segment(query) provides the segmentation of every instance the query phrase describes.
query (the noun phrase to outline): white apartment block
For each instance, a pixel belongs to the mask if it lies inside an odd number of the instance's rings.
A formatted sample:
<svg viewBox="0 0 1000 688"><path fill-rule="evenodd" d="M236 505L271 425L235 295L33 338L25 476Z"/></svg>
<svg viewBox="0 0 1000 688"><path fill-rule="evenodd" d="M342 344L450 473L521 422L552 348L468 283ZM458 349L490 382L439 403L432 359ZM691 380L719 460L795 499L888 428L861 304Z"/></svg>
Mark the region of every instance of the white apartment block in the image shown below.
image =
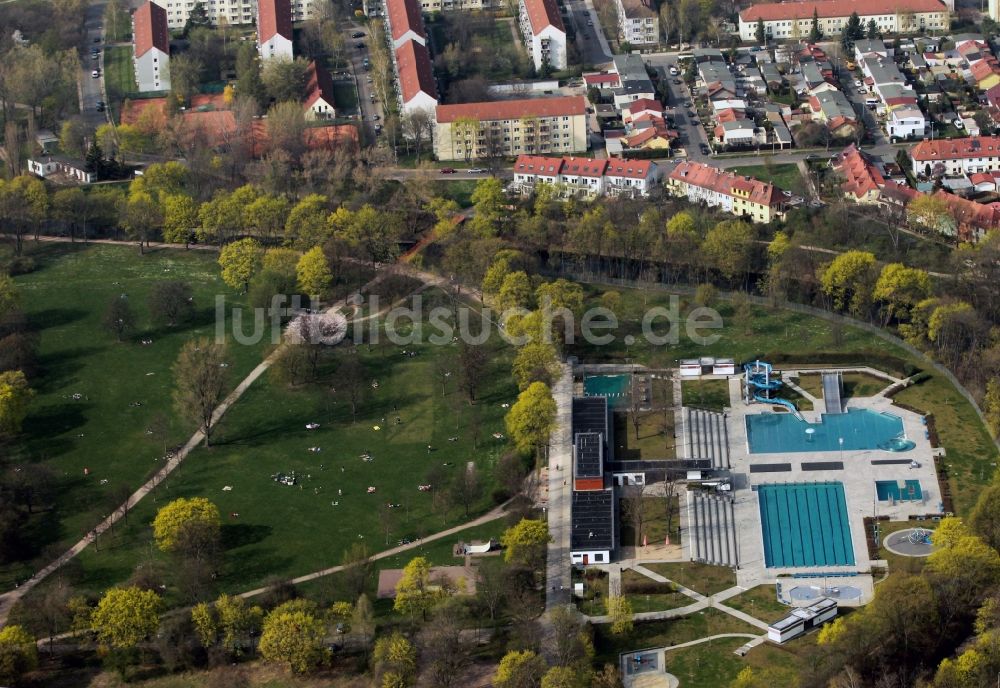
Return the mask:
<svg viewBox="0 0 1000 688"><path fill-rule="evenodd" d="M133 13L133 66L137 87L140 92L159 91L169 91L171 87L169 60L169 36L166 11L159 5L148 0Z"/></svg>
<svg viewBox="0 0 1000 688"><path fill-rule="evenodd" d="M519 24L526 48L532 57L535 68L540 71L546 64L553 69L565 69L567 65L566 32L556 0L519 0Z"/></svg>
<svg viewBox="0 0 1000 688"><path fill-rule="evenodd" d="M754 4L740 12L739 31L741 40L755 42L758 18L763 20L766 34L772 41L798 38L805 39L811 30L814 14L818 16L819 28L827 39L841 34L853 12L857 12L864 27L873 19L882 34L915 33L922 30L939 31L949 28L949 8L939 0L799 0L787 2L766 4Z"/></svg>
<svg viewBox="0 0 1000 688"><path fill-rule="evenodd" d="M447 105L438 105L435 112L434 150L438 160L471 160L498 153L510 157L525 154L554 154L583 152L588 148L588 133L585 98L581 96L554 97Z"/></svg>
<svg viewBox="0 0 1000 688"><path fill-rule="evenodd" d="M211 23L217 27L223 18L228 25L246 25L253 24L257 15L257 0L204 0L204 5ZM163 5L167 11L168 25L170 29L180 29L184 27L191 11L196 4L194 0L163 0ZM303 21L309 18L314 0L294 0L291 4L292 20L296 22Z"/></svg>
<svg viewBox="0 0 1000 688"><path fill-rule="evenodd" d="M643 0L616 0L619 24L619 37L634 46L643 46L654 45L659 42L659 20L657 12Z"/></svg>
<svg viewBox="0 0 1000 688"><path fill-rule="evenodd" d="M421 0L420 4L423 12L427 13L443 11L474 11L488 9L494 9L503 7L503 0Z"/></svg>
<svg viewBox="0 0 1000 688"><path fill-rule="evenodd" d="M917 143L909 152L915 174L931 175L940 164L945 175L956 175L999 171L1000 167L1000 137L989 136L952 139L926 140Z"/></svg>

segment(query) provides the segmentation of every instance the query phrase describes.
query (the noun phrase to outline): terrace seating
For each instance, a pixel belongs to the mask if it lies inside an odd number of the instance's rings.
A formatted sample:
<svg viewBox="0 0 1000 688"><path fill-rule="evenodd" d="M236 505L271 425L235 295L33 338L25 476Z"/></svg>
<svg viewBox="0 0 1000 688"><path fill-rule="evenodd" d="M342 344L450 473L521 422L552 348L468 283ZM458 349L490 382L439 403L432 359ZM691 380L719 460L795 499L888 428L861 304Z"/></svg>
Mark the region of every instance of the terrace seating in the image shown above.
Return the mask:
<svg viewBox="0 0 1000 688"><path fill-rule="evenodd" d="M689 536L692 541L692 556L695 561L724 566L737 567L739 562L736 541L736 528L732 500L726 497L699 492L689 492L691 514Z"/></svg>
<svg viewBox="0 0 1000 688"><path fill-rule="evenodd" d="M722 469L730 468L729 442L725 415L720 413L694 408L685 408L688 449L688 457L694 459L711 459L713 468Z"/></svg>

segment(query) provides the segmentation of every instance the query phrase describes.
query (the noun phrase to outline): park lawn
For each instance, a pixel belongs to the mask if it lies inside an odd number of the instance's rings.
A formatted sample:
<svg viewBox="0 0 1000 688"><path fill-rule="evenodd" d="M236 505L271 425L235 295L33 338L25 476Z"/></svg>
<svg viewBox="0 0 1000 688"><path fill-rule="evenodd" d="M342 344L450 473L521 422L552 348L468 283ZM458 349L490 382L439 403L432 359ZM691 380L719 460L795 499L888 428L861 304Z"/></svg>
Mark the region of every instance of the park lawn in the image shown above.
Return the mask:
<svg viewBox="0 0 1000 688"><path fill-rule="evenodd" d="M622 590L624 595L630 602L634 613L669 610L692 604L695 600L675 590L673 585L668 583L659 583L631 569L624 569L622 573ZM634 586L643 586L639 590Z"/></svg>
<svg viewBox="0 0 1000 688"><path fill-rule="evenodd" d="M30 381L37 393L19 444L9 449L14 460L37 461L53 471L57 482L54 508L34 516L27 525L27 540L38 548L35 560L0 568L0 585L5 589L85 535L120 501L116 496L125 488L133 490L159 468L164 447L182 444L194 431L192 424L176 416L172 404L173 378L170 370L183 343L196 336L215 335L215 297L224 296L230 305L241 305L241 298L221 282L214 252L159 250L140 256L133 247L55 243L39 245L26 244L38 267L33 273L15 277L30 324L39 332L39 374ZM193 323L173 329L158 329L149 323L146 302L153 283L168 280L185 280L193 287L196 313ZM137 330L121 344L100 324L109 300L127 293L137 318ZM268 336L261 344L229 347L232 387L256 365L270 346ZM165 418L165 435L151 435L146 432L157 415ZM142 338L152 338L152 345L140 345Z"/></svg>
<svg viewBox="0 0 1000 688"><path fill-rule="evenodd" d="M692 562L681 562L679 563L642 563L643 567L661 575L681 585L704 595L712 595L737 585L734 571L727 567L717 566Z"/></svg>
<svg viewBox="0 0 1000 688"><path fill-rule="evenodd" d="M672 651L666 653L666 671L678 678L680 684L686 688L716 688L729 685L737 676L747 663L736 655L735 651L749 640L744 638L723 638Z"/></svg>
<svg viewBox="0 0 1000 688"><path fill-rule="evenodd" d="M667 535L667 525L665 499L660 496L642 496L642 505L643 521L642 526L643 532L637 540L634 526L624 507L625 501L619 498L619 522L621 526L621 534L620 539L622 546L642 546L642 536L644 535L650 545L656 545L664 543ZM673 498L673 515L670 531L671 540L675 543L679 542L680 535L679 530L679 498L676 494Z"/></svg>
<svg viewBox="0 0 1000 688"><path fill-rule="evenodd" d="M799 195L808 194L808 188L803 179L797 165L793 163L780 164L760 165L735 167L730 170L738 175L751 176L761 181L772 183L783 190L787 190Z"/></svg>
<svg viewBox="0 0 1000 688"><path fill-rule="evenodd" d="M721 411L729 407L730 401L728 380L682 380L682 405L716 411Z"/></svg>
<svg viewBox="0 0 1000 688"><path fill-rule="evenodd" d="M594 626L594 638L597 666L607 662L616 663L619 653L642 648L666 647L713 635L728 633L743 633L751 635L760 635L759 629L716 609L709 608L670 620L644 622L636 621L632 632L622 636L614 636L611 632L610 624L599 624ZM736 647L748 642L749 638L745 638Z"/></svg>
<svg viewBox="0 0 1000 688"><path fill-rule="evenodd" d="M996 446L975 410L949 381L934 372L927 378L893 396L894 401L933 415L940 443L946 450L946 457L936 459L939 466L943 463L946 469L955 511L958 516L966 516L971 510L984 486L991 481L996 470L998 454Z"/></svg>
<svg viewBox="0 0 1000 688"><path fill-rule="evenodd" d="M394 546L401 537L417 538L469 520L460 506L434 511L431 492L420 492L417 485L431 483L437 489L468 461L478 465L483 492L470 511L474 517L492 506L493 467L509 445L491 435L504 430L502 404L512 402L517 394L509 375L509 350L495 345L476 407L470 406L452 384L446 397L434 377L435 357L455 358L457 344L441 345L406 345L418 356L404 356L399 345L358 346L369 379L379 387L368 391L354 424L346 397L323 384L291 389L276 383L270 373L252 386L219 424L215 446L193 452L182 467L158 488L156 498L143 501L102 551L90 547L81 557L83 568L78 585L94 592L126 578L146 553L150 523L158 506L177 497L205 496L215 503L223 515L224 562L214 585L218 591L236 592L260 586L269 577L289 578L341 563L341 555L351 543L364 540L373 552ZM293 472L300 478L294 487L272 481L272 475ZM388 537L378 508L389 503L399 507L383 510L388 516ZM183 602L181 591L167 587L169 602ZM343 346L334 352L332 371L347 352ZM472 435L478 413L479 447L473 448ZM320 422L319 430L305 430L305 423ZM372 463L360 459L364 452L372 453ZM425 303L439 292L424 292Z"/></svg>
<svg viewBox="0 0 1000 688"><path fill-rule="evenodd" d="M790 613L791 608L779 602L777 598L775 585L759 585L723 602L723 604L737 610L742 611L770 624L782 619Z"/></svg>

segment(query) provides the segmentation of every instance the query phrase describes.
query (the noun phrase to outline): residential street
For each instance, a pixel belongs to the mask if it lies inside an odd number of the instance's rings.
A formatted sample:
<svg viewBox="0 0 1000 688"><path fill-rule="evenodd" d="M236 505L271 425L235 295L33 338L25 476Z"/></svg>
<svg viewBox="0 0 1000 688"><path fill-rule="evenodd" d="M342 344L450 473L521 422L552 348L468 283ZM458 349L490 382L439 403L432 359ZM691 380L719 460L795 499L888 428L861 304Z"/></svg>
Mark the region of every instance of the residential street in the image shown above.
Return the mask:
<svg viewBox="0 0 1000 688"><path fill-rule="evenodd" d="M79 104L82 118L87 126L95 128L108 121L106 112L97 112L96 107L98 101L105 101L103 72L104 66L103 19L106 0L93 0L86 6L84 19L85 33L84 42L80 49L81 68L79 78ZM92 60L90 55L91 47L98 47L101 51L99 60ZM101 70L101 78L92 78L92 71L99 66Z"/></svg>

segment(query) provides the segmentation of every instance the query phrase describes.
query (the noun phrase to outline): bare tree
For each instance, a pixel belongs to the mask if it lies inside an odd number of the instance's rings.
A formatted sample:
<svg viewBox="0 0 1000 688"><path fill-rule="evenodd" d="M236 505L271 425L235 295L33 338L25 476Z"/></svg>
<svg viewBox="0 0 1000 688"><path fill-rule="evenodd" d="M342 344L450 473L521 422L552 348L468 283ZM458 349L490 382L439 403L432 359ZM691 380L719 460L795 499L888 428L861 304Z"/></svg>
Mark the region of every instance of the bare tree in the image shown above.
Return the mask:
<svg viewBox="0 0 1000 688"><path fill-rule="evenodd" d="M620 500L622 517L623 521L630 523L634 532L633 543L636 548L642 545L642 533L645 522L644 501L645 503L644 495L646 486L644 484L635 486L629 488L627 496L623 496Z"/></svg>
<svg viewBox="0 0 1000 688"><path fill-rule="evenodd" d="M508 585L506 580L507 574L506 566L500 557L488 557L483 559L476 569L476 595L480 603L488 612L491 620L496 619L498 613L504 602L507 592Z"/></svg>
<svg viewBox="0 0 1000 688"><path fill-rule="evenodd" d="M423 627L417 637L417 645L419 652L419 665L423 667L422 684L439 688L451 688L463 685L465 680L464 671L471 663L472 656L470 644L463 634L463 620L458 605L450 604L435 611L430 623Z"/></svg>
<svg viewBox="0 0 1000 688"><path fill-rule="evenodd" d="M460 384L467 397L470 404L475 402L488 361L484 347L479 345L470 344L463 341L460 345L459 356L459 363L461 370Z"/></svg>
<svg viewBox="0 0 1000 688"><path fill-rule="evenodd" d="M420 108L402 114L401 122L402 136L413 144L419 162L424 142L430 140L432 134L434 121L430 111Z"/></svg>
<svg viewBox="0 0 1000 688"><path fill-rule="evenodd" d="M348 590L352 595L359 595L363 594L372 572L372 559L365 543L355 542L342 554L343 578Z"/></svg>
<svg viewBox="0 0 1000 688"><path fill-rule="evenodd" d="M379 524L384 536L386 546L388 546L391 533L396 520L393 505L391 501L380 502L378 509L378 518Z"/></svg>
<svg viewBox="0 0 1000 688"><path fill-rule="evenodd" d="M452 500L463 507L465 518L469 517L471 507L482 497L483 489L474 463L470 463L465 470L461 470L450 485L450 495Z"/></svg>
<svg viewBox="0 0 1000 688"><path fill-rule="evenodd" d="M226 356L226 348L224 344L214 342L208 338L201 338L186 342L173 367L175 383L174 400L175 407L179 414L188 419L197 422L204 436L204 443L206 447L210 445L211 432L214 428L214 412L224 398L228 383Z"/></svg>
<svg viewBox="0 0 1000 688"><path fill-rule="evenodd" d="M356 422L359 407L363 400L365 391L364 368L355 349L342 364L338 377L338 386L344 391L351 406L352 422Z"/></svg>

